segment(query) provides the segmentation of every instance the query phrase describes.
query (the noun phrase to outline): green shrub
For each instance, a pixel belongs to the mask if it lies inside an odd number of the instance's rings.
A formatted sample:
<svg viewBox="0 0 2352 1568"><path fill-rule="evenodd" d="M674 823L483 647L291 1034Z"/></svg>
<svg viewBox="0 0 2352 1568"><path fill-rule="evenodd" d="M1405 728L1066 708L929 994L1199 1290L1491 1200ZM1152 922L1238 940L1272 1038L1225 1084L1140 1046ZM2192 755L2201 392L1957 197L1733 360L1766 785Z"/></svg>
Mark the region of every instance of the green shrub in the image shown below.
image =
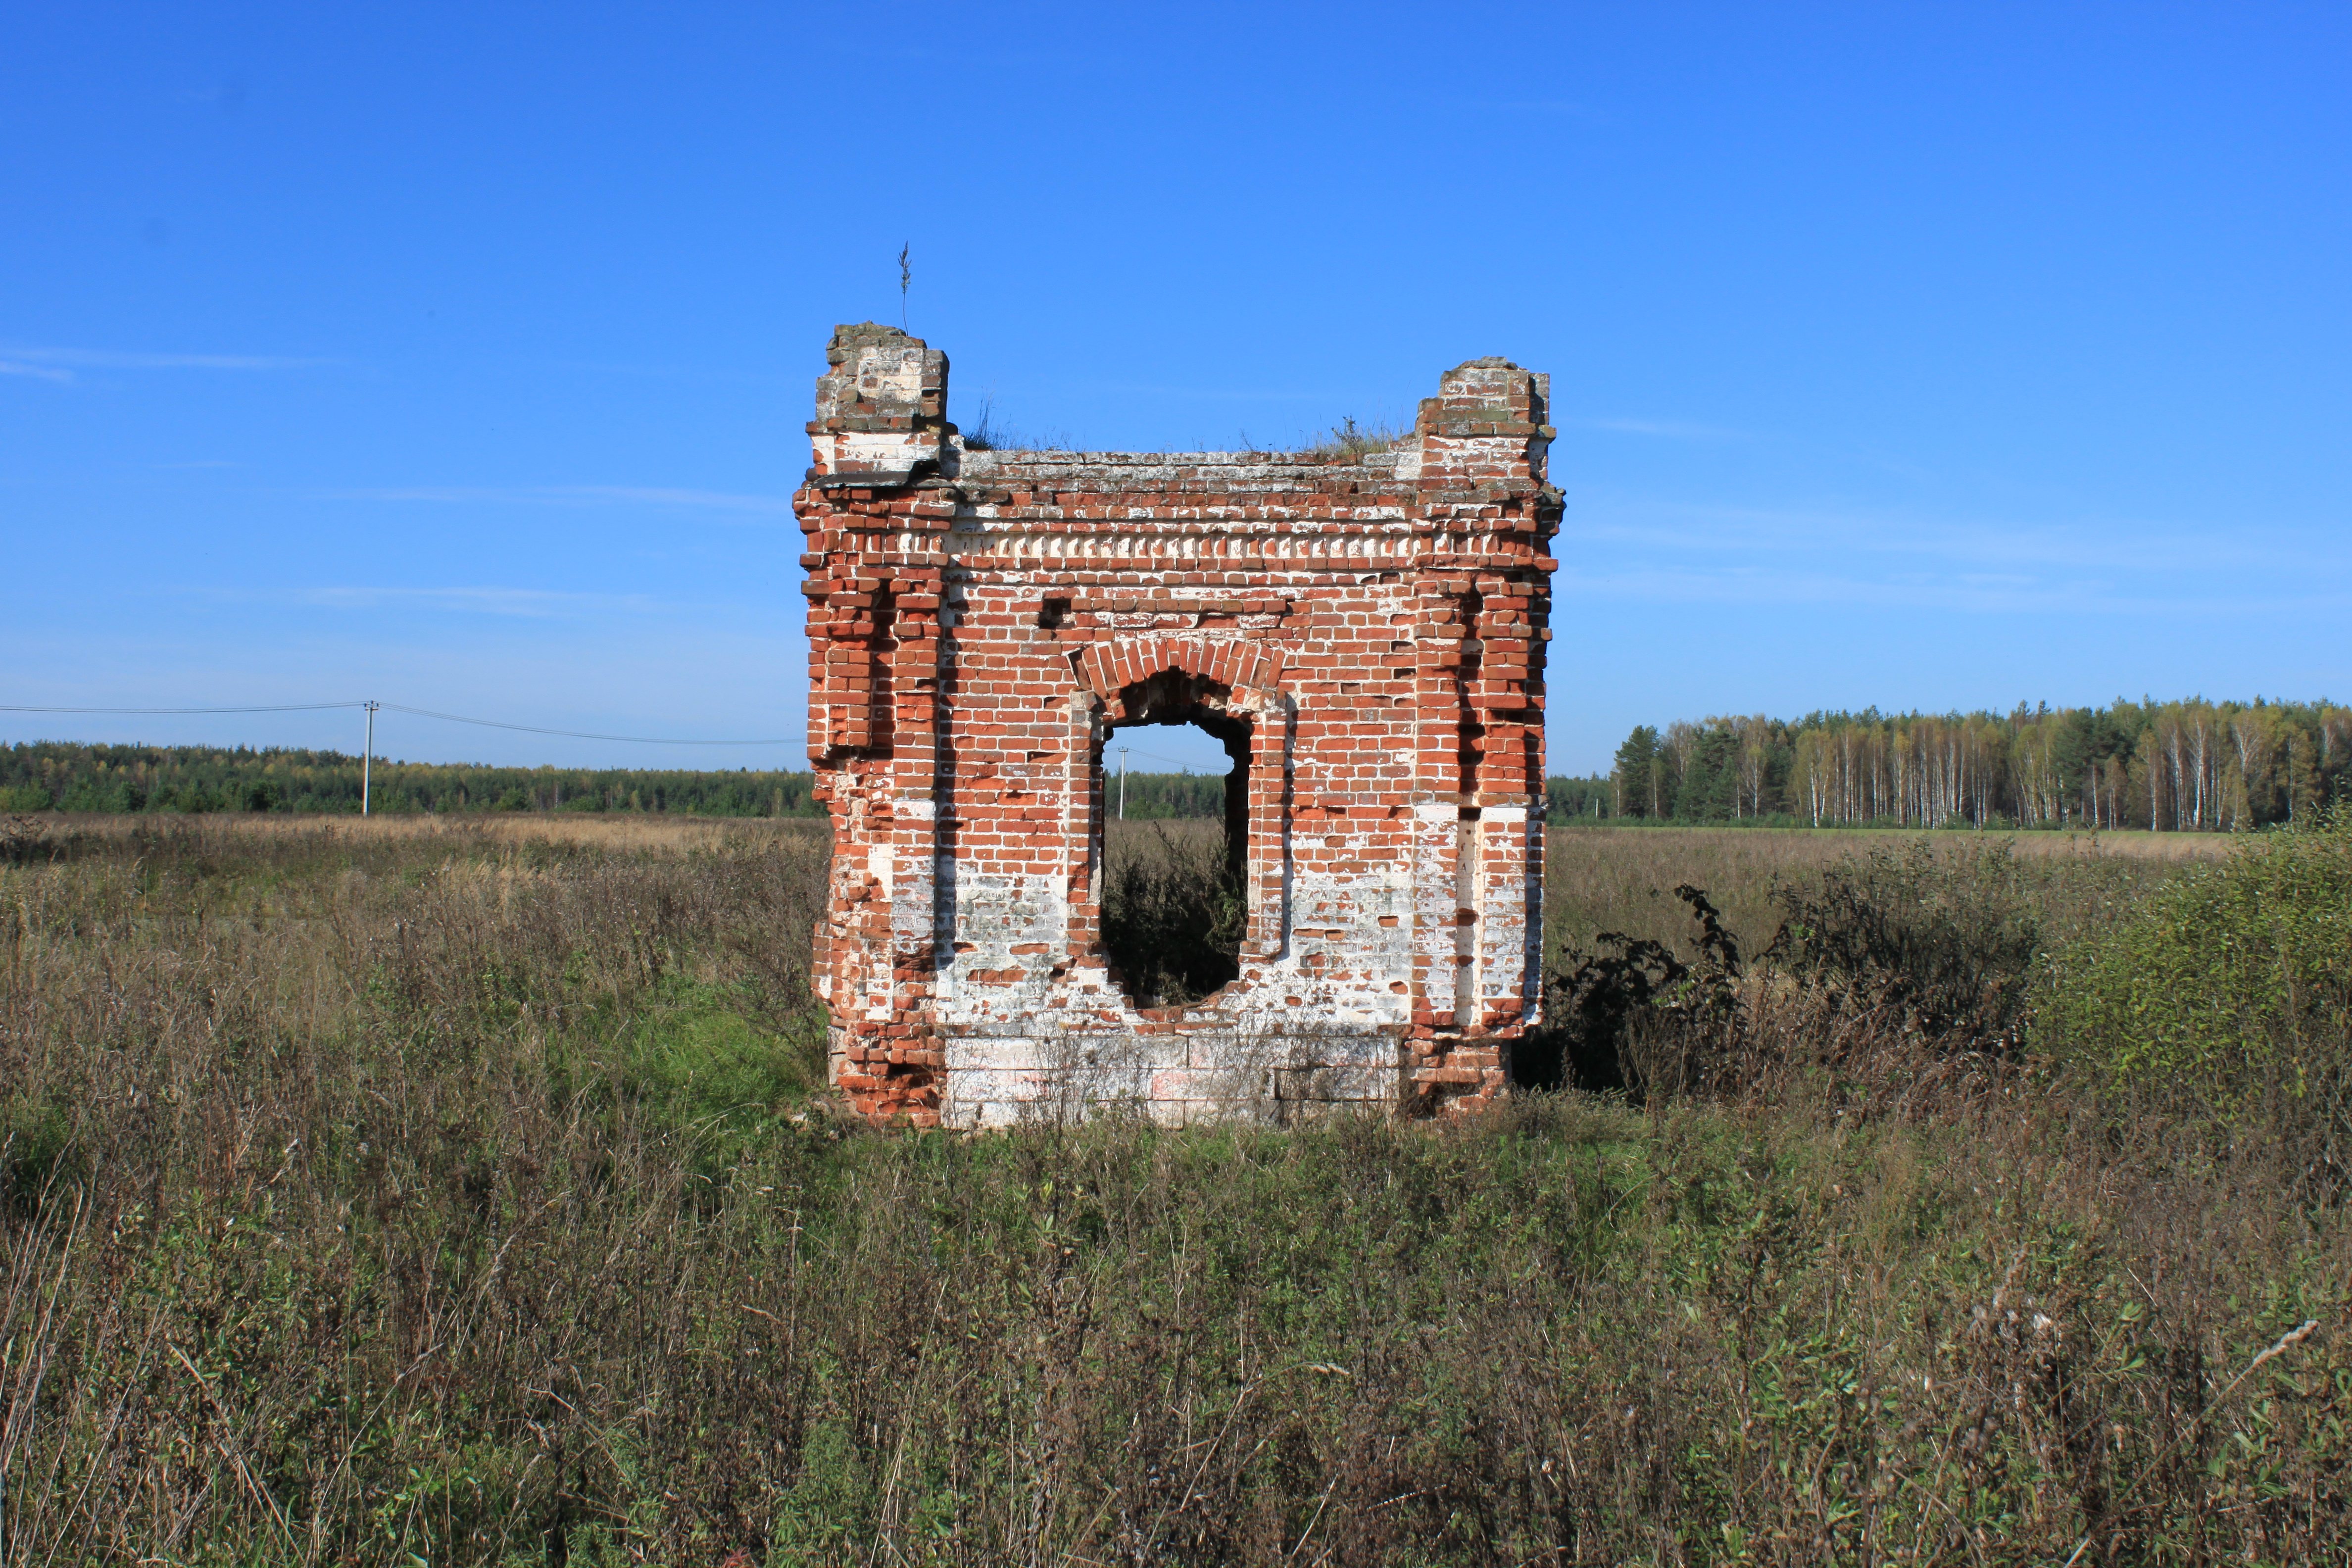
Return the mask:
<svg viewBox="0 0 2352 1568"><path fill-rule="evenodd" d="M1764 957L1810 983L1831 987L1851 1005L1883 1008L1910 1032L1972 1049L2004 1049L2011 1046L2027 998L2041 938L2037 910L2021 866L2006 842L1953 847L1942 858L1924 837L1898 848L1879 847L1822 872L1817 886L1791 886L1775 890L1784 921Z"/></svg>
<svg viewBox="0 0 2352 1568"><path fill-rule="evenodd" d="M2300 1094L2318 1078L2335 1080L2352 1034L2352 812L2338 807L2310 826L2248 837L2225 863L2196 868L2116 910L2111 922L2067 948L2054 961L2037 1025L2040 1047L2126 1085L2169 1084L2201 1095L2236 1097L2268 1080Z"/></svg>
<svg viewBox="0 0 2352 1568"><path fill-rule="evenodd" d="M1640 1097L1658 1089L1668 1092L1700 1088L1716 1073L1722 1042L1745 1031L1747 1021L1738 986L1742 973L1740 946L1703 889L1682 883L1673 890L1698 927L1696 963L1685 964L1663 941L1615 931L1600 931L1591 949L1565 944L1544 981L1547 1026L1518 1044L1510 1054L1513 1079L1523 1087L1554 1089L1566 1085L1594 1091L1624 1090Z"/></svg>

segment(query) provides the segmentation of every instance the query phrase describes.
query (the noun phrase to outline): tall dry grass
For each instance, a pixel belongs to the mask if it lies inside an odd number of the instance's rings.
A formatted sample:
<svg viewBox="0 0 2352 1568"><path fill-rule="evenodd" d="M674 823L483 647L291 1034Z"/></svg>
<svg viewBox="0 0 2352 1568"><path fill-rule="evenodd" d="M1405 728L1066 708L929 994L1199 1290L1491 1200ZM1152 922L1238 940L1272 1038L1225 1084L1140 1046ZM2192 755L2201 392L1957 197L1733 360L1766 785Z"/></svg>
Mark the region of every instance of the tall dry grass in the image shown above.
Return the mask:
<svg viewBox="0 0 2352 1568"><path fill-rule="evenodd" d="M655 816L584 816L551 813L458 816L415 814L359 817L343 815L300 816L270 814L172 816L47 813L10 817L11 833L24 840L23 858L44 861L75 858L102 847L118 853L151 843L208 843L236 847L240 853L260 846L297 845L314 854L361 854L395 844L411 855L436 843L453 853L474 854L495 848L559 846L621 853L707 851L746 845L828 839L831 825L823 818L721 818Z"/></svg>
<svg viewBox="0 0 2352 1568"><path fill-rule="evenodd" d="M1547 831L1546 935L1550 951L1589 948L1604 930L1656 938L1694 957L1693 928L1671 890L1685 882L1701 886L1749 948L1768 943L1781 921L1774 890L1800 883L1825 868L1879 849L1925 845L1947 863L1958 863L1994 844L2016 858L2069 921L2084 900L2129 895L2183 865L2210 863L2230 852L2227 836L2148 833L2059 834L1899 833L1885 830L1641 827L1586 827L1555 825Z"/></svg>
<svg viewBox="0 0 2352 1568"><path fill-rule="evenodd" d="M1548 955L1589 949L1603 931L1662 941L1686 959L1696 956L1696 928L1672 889L1685 883L1702 887L1749 951L1767 945L1781 922L1775 889L1797 886L1829 867L1882 848L1926 845L1945 864L1957 865L1996 845L2013 857L2033 885L2039 903L2063 924L2093 918L2103 902L2131 896L2184 865L2211 863L2229 853L2227 836L2148 833L2059 834L1897 833L1885 830L1637 827L1554 826L1548 829L1545 901ZM1222 823L1192 821L1110 823L1106 846L1107 878L1115 885L1128 874L1158 877L1173 867L1163 840L1177 845L1176 859L1202 858L1223 845Z"/></svg>
<svg viewBox="0 0 2352 1568"><path fill-rule="evenodd" d="M1134 1004L1146 1008L1183 1006L1205 998L1236 977L1245 922L1245 889L1237 866L1230 859L1223 823L1194 821L1112 821L1106 834L1101 933L1110 969Z"/></svg>
<svg viewBox="0 0 2352 1568"><path fill-rule="evenodd" d="M874 1136L822 1111L803 972L824 843L750 826L667 844L379 830L336 837L200 822L170 833L89 833L61 858L1 867L0 1537L8 1563L1980 1563L2326 1561L2346 1552L2352 1361L2343 1338L2352 1237L2341 1209L2293 1202L2275 1149L1996 1072L1899 1105L1830 1092L1800 1063L1721 1100L1532 1099L1478 1126L1342 1120L1301 1130L1161 1130L1118 1117L978 1139Z"/></svg>

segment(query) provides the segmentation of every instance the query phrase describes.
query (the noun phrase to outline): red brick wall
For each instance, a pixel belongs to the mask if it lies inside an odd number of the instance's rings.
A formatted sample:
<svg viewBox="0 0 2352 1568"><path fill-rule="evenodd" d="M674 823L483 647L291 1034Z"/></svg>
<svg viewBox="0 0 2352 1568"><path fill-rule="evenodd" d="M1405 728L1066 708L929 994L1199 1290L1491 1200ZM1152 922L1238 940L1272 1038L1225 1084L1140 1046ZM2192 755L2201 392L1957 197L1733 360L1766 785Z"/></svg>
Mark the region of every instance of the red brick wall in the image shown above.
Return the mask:
<svg viewBox="0 0 2352 1568"><path fill-rule="evenodd" d="M819 984L833 1015L835 1082L868 1115L983 1126L1075 1099L1139 1099L1167 1120L1349 1100L1431 1110L1486 1103L1504 1089L1505 1052L1538 1009L1545 647L1558 496L1544 481L1549 378L1493 359L1448 371L1398 450L1327 462L1276 455L968 452L947 420L946 356L894 330L866 324L837 331L810 426L815 462L794 503L809 538L810 752L837 835L830 910L816 935ZM1196 1008L1138 1011L1108 972L1098 938L1102 742L1153 680L1248 727L1249 913L1240 978Z"/></svg>

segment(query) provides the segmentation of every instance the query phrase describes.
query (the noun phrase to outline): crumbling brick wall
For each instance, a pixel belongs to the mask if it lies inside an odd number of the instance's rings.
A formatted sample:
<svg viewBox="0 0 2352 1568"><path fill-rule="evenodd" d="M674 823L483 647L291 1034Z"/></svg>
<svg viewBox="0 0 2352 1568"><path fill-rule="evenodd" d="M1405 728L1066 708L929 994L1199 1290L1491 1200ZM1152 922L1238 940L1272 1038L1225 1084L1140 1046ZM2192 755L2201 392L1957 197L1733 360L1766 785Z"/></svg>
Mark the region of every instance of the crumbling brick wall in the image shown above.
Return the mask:
<svg viewBox="0 0 2352 1568"><path fill-rule="evenodd" d="M1480 1105L1503 1091L1508 1045L1538 1019L1543 851L1543 670L1559 494L1544 481L1549 377L1490 358L1448 371L1396 449L1352 457L971 451L947 418L948 359L898 331L868 323L836 330L810 425L814 462L794 504L809 540L810 753L836 834L829 910L817 932L816 976L833 1019L832 1076L855 1106L877 1118L987 1126L1065 1097L1138 1099L1169 1121L1295 1102L1366 1101L1422 1112ZM1237 979L1195 1007L1139 1009L1108 968L1100 939L1104 740L1116 725L1196 718L1247 765L1232 812L1246 833L1246 928Z"/></svg>

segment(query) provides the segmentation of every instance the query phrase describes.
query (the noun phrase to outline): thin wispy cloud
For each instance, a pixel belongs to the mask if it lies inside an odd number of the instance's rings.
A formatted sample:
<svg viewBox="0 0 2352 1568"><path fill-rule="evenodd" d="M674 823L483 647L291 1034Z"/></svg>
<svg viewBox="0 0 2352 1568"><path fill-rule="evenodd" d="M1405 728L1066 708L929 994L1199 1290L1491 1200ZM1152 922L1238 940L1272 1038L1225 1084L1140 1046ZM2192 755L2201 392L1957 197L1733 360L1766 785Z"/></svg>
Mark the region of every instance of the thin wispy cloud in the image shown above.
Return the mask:
<svg viewBox="0 0 2352 1568"><path fill-rule="evenodd" d="M58 383L71 383L75 378L71 372L62 368L0 359L0 374L14 375L42 379Z"/></svg>
<svg viewBox="0 0 2352 1568"><path fill-rule="evenodd" d="M1335 403L1345 401L1345 395L1333 392L1269 388L1219 388L1171 386L1150 384L1097 383L1087 385L1088 392L1228 401L1323 402Z"/></svg>
<svg viewBox="0 0 2352 1568"><path fill-rule="evenodd" d="M643 505L790 516L793 508L790 498L736 494L676 488L584 485L566 486L472 487L421 486L341 489L315 492L314 499L327 500L452 504L511 504L567 506Z"/></svg>
<svg viewBox="0 0 2352 1568"><path fill-rule="evenodd" d="M1956 613L1967 615L2075 615L2214 617L2340 615L2352 608L2352 591L2191 590L2181 584L2132 584L2096 576L1989 582L1969 577L1871 576L1796 564L1786 567L1748 565L1683 571L1639 567L1613 571L1562 566L1554 582L1557 598L1773 608L1831 605L1873 610Z"/></svg>
<svg viewBox="0 0 2352 1568"><path fill-rule="evenodd" d="M1692 422L1624 417L1591 417L1558 416L1555 422L1571 427L1671 439L1699 441L1747 441L1758 438L1749 432Z"/></svg>
<svg viewBox="0 0 2352 1568"><path fill-rule="evenodd" d="M1622 545L1651 554L1726 555L1768 551L1776 558L1811 551L1832 551L1842 558L1926 558L1979 568L2037 567L2157 574L2178 571L2203 575L2259 567L2352 574L2352 554L2283 531L2242 524L2234 531L2226 561L2213 560L2208 533L2135 519L2047 523L1995 521L1958 522L1918 518L1897 510L1747 508L1665 503L1628 497L1586 495L1571 502L1563 535L1586 544Z"/></svg>
<svg viewBox="0 0 2352 1568"><path fill-rule="evenodd" d="M1564 429L1628 436L1652 440L1746 447L1759 452L1769 452L1785 460L1854 468L1872 474L1891 475L1920 484L1934 484L1936 472L1919 463L1836 440L1791 435L1782 431L1762 432L1687 420L1622 416L1572 416L1555 413L1551 422Z"/></svg>
<svg viewBox="0 0 2352 1568"><path fill-rule="evenodd" d="M2238 528L2228 560L2217 562L2192 531L2126 520L2050 524L1925 520L1892 511L1748 509L1667 504L1637 498L1585 496L1572 502L1556 550L1563 562L1556 590L1564 596L1716 605L1843 605L1867 608L1963 614L2202 616L2336 616L2351 606L2352 562L2344 550L2286 529Z"/></svg>
<svg viewBox="0 0 2352 1568"><path fill-rule="evenodd" d="M658 614L677 607L645 596L491 586L411 587L350 585L315 587L296 592L297 602L325 607L350 608L402 607L543 619L591 614Z"/></svg>
<svg viewBox="0 0 2352 1568"><path fill-rule="evenodd" d="M555 369L604 374L740 384L800 386L807 378L802 373L683 364L654 364L560 359L545 362Z"/></svg>
<svg viewBox="0 0 2352 1568"><path fill-rule="evenodd" d="M139 352L47 347L10 347L1 351L11 362L34 367L95 369L199 369L255 372L313 368L341 363L331 359L264 355Z"/></svg>

